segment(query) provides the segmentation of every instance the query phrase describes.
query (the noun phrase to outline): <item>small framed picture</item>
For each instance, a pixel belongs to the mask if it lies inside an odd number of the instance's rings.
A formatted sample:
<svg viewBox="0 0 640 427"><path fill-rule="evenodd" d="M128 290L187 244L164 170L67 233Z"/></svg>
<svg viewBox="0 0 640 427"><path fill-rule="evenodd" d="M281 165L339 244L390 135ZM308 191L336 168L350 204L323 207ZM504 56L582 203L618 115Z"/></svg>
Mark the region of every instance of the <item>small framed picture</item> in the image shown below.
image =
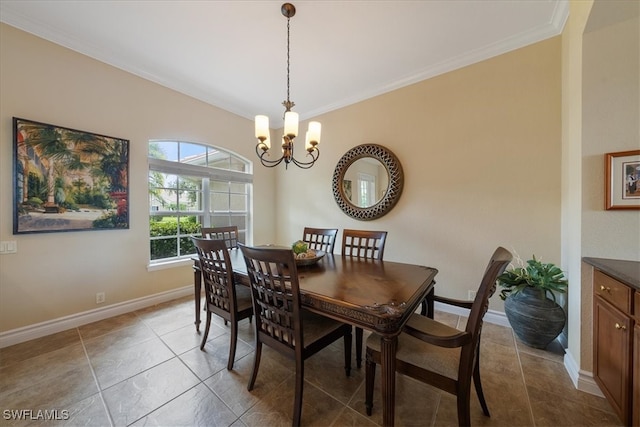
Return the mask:
<svg viewBox="0 0 640 427"><path fill-rule="evenodd" d="M605 156L605 196L606 194L605 206L607 210L620 209L640 209L640 150L633 150L624 152L608 153Z"/></svg>

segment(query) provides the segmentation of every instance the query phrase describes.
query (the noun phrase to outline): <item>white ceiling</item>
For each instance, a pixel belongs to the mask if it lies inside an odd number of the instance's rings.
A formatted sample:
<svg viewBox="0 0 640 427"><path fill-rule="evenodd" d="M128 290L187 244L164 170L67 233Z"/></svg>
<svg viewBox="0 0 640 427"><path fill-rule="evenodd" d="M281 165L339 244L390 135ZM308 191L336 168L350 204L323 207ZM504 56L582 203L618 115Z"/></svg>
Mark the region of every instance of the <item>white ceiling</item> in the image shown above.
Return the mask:
<svg viewBox="0 0 640 427"><path fill-rule="evenodd" d="M259 0L251 1L158 1L43 0L20 1L0 0L0 20L8 24L203 101L251 119L257 114L269 114L272 127L280 126L283 110L281 103L286 97L286 19L280 12L282 1ZM441 0L405 1L324 1L294 1L297 12L291 20L290 97L303 120L559 34L568 16L568 0Z"/></svg>

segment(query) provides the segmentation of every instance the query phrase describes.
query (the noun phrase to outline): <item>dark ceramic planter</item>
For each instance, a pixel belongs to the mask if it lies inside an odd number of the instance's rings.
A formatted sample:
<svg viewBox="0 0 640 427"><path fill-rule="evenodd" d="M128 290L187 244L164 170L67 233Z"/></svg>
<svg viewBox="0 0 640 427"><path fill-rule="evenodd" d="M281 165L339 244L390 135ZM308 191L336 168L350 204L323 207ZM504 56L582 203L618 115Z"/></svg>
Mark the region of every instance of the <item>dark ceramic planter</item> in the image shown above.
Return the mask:
<svg viewBox="0 0 640 427"><path fill-rule="evenodd" d="M510 295L505 301L505 313L516 335L524 344L536 348L544 349L557 337L564 328L566 317L564 310L554 301L546 297L543 290L528 287L514 295Z"/></svg>

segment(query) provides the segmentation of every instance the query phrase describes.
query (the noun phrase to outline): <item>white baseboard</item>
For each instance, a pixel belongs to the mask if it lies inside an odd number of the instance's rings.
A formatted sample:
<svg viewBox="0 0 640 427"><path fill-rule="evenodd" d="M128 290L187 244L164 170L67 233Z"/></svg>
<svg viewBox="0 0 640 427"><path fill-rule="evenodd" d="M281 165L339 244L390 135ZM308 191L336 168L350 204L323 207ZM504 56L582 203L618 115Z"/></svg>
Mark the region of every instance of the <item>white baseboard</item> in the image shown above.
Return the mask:
<svg viewBox="0 0 640 427"><path fill-rule="evenodd" d="M570 352L566 348L564 359L564 365L576 389L580 390L587 393L601 397L605 397L604 396L593 377L593 373L588 371L580 370L575 360Z"/></svg>
<svg viewBox="0 0 640 427"><path fill-rule="evenodd" d="M506 327L511 328L511 326L505 314L505 313L493 310L489 310L485 315L483 320L489 323L495 324ZM436 302L434 305L434 309L440 311L468 317L470 310L442 303Z"/></svg>
<svg viewBox="0 0 640 427"><path fill-rule="evenodd" d="M189 295L193 295L193 284L183 287L103 307L27 326L0 333L0 349L9 346L56 333L115 316L127 313L147 307Z"/></svg>

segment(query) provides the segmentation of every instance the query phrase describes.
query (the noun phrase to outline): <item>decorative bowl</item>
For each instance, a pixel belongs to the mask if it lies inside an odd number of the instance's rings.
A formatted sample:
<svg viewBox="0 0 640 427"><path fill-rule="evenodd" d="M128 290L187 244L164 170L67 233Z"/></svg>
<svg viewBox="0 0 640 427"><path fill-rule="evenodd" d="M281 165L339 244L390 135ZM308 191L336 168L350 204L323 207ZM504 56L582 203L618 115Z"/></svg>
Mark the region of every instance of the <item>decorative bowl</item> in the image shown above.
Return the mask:
<svg viewBox="0 0 640 427"><path fill-rule="evenodd" d="M296 265L299 266L306 266L315 264L326 255L324 251L317 250L316 253L316 257L310 258L296 258Z"/></svg>

